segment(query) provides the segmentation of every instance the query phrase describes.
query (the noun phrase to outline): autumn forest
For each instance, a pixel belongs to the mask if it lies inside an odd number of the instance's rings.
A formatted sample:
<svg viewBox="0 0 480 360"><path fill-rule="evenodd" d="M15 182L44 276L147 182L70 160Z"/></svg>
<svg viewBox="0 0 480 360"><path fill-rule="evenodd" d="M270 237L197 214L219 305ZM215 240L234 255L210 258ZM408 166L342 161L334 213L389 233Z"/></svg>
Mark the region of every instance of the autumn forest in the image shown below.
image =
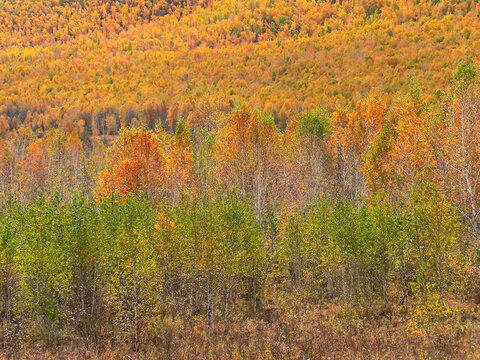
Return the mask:
<svg viewBox="0 0 480 360"><path fill-rule="evenodd" d="M0 0L0 359L472 359L480 357L480 0Z"/></svg>

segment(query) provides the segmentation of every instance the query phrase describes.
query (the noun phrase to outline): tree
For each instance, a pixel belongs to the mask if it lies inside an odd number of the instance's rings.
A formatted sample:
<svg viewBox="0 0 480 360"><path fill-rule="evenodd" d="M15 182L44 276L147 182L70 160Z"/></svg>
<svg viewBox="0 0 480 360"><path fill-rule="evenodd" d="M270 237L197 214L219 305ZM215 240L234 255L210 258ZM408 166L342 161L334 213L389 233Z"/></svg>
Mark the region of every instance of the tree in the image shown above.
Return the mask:
<svg viewBox="0 0 480 360"><path fill-rule="evenodd" d="M342 188L341 192L344 197L348 199L355 200L366 195L366 186L364 176L361 170L365 159L365 155L374 142L385 123L386 115L386 106L379 96L372 92L364 101L358 102L353 112L348 112L343 109L339 109L333 114L332 119L333 132L331 144L333 153L335 157L337 171Z"/></svg>
<svg viewBox="0 0 480 360"><path fill-rule="evenodd" d="M451 205L438 190L435 184L423 181L418 183L417 187L411 190L406 202L399 210L401 214L399 225L400 230L396 239L390 246L389 252L396 274L400 281L400 288L402 289L404 306L408 309L408 301L411 295L429 298L433 294L437 293L441 295L448 289L458 270L459 259L458 234L459 225L457 215Z"/></svg>
<svg viewBox="0 0 480 360"><path fill-rule="evenodd" d="M113 193L123 197L132 192L137 193L144 193L149 200L159 196L164 189L166 177L166 171L165 167L166 163L163 142L161 138L153 132L141 128L139 129L132 129L123 131L109 150L106 169L101 174L97 191L97 195L102 196L109 195Z"/></svg>
<svg viewBox="0 0 480 360"><path fill-rule="evenodd" d="M31 319L36 319L34 325L39 327L41 338L48 346L58 342L58 331L60 327L60 323L66 317L66 305L72 293L73 259L71 255L72 245L68 240L64 217L67 209L58 198L48 201L39 197L35 203L27 207L21 213L21 219L18 234L18 244L16 256L19 272L19 280L22 294L21 298L20 309L24 309Z"/></svg>
<svg viewBox="0 0 480 360"><path fill-rule="evenodd" d="M319 109L314 111L301 113L290 121L287 127L285 135L286 139L286 165L288 167L282 177L282 181L286 183L285 188L285 192L282 197L291 197L290 201L305 205L312 201L316 197L325 195L330 188L331 182L332 163L328 144L331 133L330 114L324 109Z"/></svg>
<svg viewBox="0 0 480 360"><path fill-rule="evenodd" d="M173 137L169 139L169 143L167 148L166 163L166 187L170 194L171 199L175 202L177 202L182 194L191 197L196 196L196 185L194 181L194 158L190 136L190 130L184 119L180 119L177 125L176 131Z"/></svg>
<svg viewBox="0 0 480 360"><path fill-rule="evenodd" d="M480 207L480 93L477 70L474 66L461 62L456 72L451 92L447 100L443 114L440 118L436 128L438 156L442 167L439 175L446 192L451 195L458 207L462 216L471 228L470 237L476 253L477 263L480 264L480 227L479 223Z"/></svg>
<svg viewBox="0 0 480 360"><path fill-rule="evenodd" d="M416 186L421 176L433 179L436 163L433 152L433 144L431 140L433 123L431 114L432 110L425 99L424 95L416 85L410 89L409 93L394 105L380 130L375 134L374 138L365 155L365 162L362 168L362 172L365 176L367 187L369 191L369 196L372 200L378 195L389 197L393 201L399 201L407 197L410 190Z"/></svg>
<svg viewBox="0 0 480 360"><path fill-rule="evenodd" d="M262 221L268 207L273 206L277 197L281 192L279 188L281 170L283 162L283 153L281 136L276 127L272 117L257 112L243 106L231 115L226 126L220 129L215 149L218 163L216 173L220 183L230 189L237 187L242 195L250 195L254 201L258 222Z"/></svg>
<svg viewBox="0 0 480 360"><path fill-rule="evenodd" d="M155 241L154 230L154 224L155 218L151 203L140 196L133 194L128 194L122 199L118 197L111 197L102 202L99 215L101 239L99 254L102 274L101 279L102 288L106 291L107 310L111 313L115 325L114 330L121 339L126 335L133 349L137 352L142 342L141 330L145 325L150 316L156 316L159 311L159 300L157 296L162 290L162 280L158 272L159 255Z"/></svg>
<svg viewBox="0 0 480 360"><path fill-rule="evenodd" d="M207 197L194 200L191 204L186 198L174 207L166 205L161 212L156 226L160 237L162 251L164 255L162 261L165 278L165 297L175 313L185 305L188 309L189 316L193 317L202 308L207 316L210 328L214 327L215 311L218 307L223 311L225 323L229 318L229 307L242 290L246 293L255 312L260 286L261 271L263 256L263 243L252 208L245 199L241 199L234 191L225 196L218 194L211 200ZM182 305L177 302L182 298L187 302Z"/></svg>
<svg viewBox="0 0 480 360"><path fill-rule="evenodd" d="M64 220L65 226L68 230L65 235L67 241L71 247L70 255L72 263L72 277L71 281L72 295L68 305L69 311L69 319L77 333L85 342L97 341L101 330L101 325L105 318L102 291L99 287L101 283L100 278L101 271L99 254L102 242L99 223L98 210L95 203L78 195L74 195L66 207Z"/></svg>
<svg viewBox="0 0 480 360"><path fill-rule="evenodd" d="M48 155L45 146L44 141L38 140L28 146L26 150L26 159L22 163L22 167L27 176L27 182L28 180L27 189L33 191L31 195L33 198L45 188L47 180L48 162Z"/></svg>
<svg viewBox="0 0 480 360"><path fill-rule="evenodd" d="M13 199L9 199L0 213L1 214L0 227L0 316L1 332L5 331L4 335L6 344L10 350L14 350L15 345L15 331L13 328L13 321L16 315L15 306L17 304L19 287L18 270L18 265L16 259L16 255L18 243L18 231L15 225L18 221L17 217L20 212L20 204Z"/></svg>

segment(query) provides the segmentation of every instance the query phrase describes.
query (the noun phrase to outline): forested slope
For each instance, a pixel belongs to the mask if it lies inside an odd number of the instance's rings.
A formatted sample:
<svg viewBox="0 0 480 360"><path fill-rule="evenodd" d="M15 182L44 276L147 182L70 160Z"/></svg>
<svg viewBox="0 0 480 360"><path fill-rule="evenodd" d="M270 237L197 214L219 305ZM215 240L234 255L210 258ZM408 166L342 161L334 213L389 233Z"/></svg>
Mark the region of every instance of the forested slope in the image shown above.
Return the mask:
<svg viewBox="0 0 480 360"><path fill-rule="evenodd" d="M225 1L192 3L188 2L136 1L4 1L0 11L0 100L1 132L6 133L23 125L30 127L39 135L56 126L69 133L74 129L85 138L93 134L117 134L122 125L143 124L153 128L155 122L173 122L197 110L201 101L218 95L225 107L243 101L275 115L277 121L285 125L288 117L321 104L331 108L350 105L363 98L373 88L393 99L408 89L412 78L419 79L430 95L444 89L458 62L467 57L475 58L479 43L479 5L474 1L340 1L336 2L294 1Z"/></svg>

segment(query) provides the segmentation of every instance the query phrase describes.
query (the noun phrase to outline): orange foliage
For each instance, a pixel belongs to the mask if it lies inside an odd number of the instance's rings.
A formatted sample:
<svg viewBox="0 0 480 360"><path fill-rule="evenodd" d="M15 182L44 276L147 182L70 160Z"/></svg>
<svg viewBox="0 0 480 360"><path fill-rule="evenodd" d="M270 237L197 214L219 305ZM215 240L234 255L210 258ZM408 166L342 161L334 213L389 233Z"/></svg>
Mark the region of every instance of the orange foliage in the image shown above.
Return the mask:
<svg viewBox="0 0 480 360"><path fill-rule="evenodd" d="M333 134L330 146L332 152L336 157L343 186L343 191L348 193L352 198L357 196L354 189L362 189L364 181L361 171L365 156L368 150L372 145L374 141L385 124L386 110L385 102L373 92L363 101L359 102L353 112L348 112L342 109L337 110L332 117Z"/></svg>
<svg viewBox="0 0 480 360"><path fill-rule="evenodd" d="M106 168L101 174L97 191L98 196L103 196L115 193L124 196L131 192L142 192L150 199L156 196L163 190L166 178L165 163L165 156L160 138L153 132L142 128L124 131L109 150L109 155Z"/></svg>
<svg viewBox="0 0 480 360"><path fill-rule="evenodd" d="M117 1L87 0L81 1L15 0L2 3L0 14L0 133L8 132L25 124L41 135L51 128L59 127L68 132L75 130L85 139L93 135L116 135L121 126L141 125L153 130L155 123L168 122L172 132L179 117L189 118L192 127L203 120L201 114L219 111L219 119L231 110L231 105L244 101L273 113L283 129L287 118L322 103L332 108L356 104L372 87L385 94L387 104L408 87L410 77L422 77L428 92L444 88L458 60L475 48L480 36L478 12L480 4L469 1L402 1L400 5L388 0L364 1L349 0L320 2L300 0L252 1ZM210 108L198 99L205 93L221 98L221 104Z"/></svg>
<svg viewBox="0 0 480 360"><path fill-rule="evenodd" d="M22 163L22 167L25 173L29 178L29 180L35 184L42 190L45 184L47 173L47 155L45 147L42 140L38 140L28 146L26 150L26 159Z"/></svg>
<svg viewBox="0 0 480 360"><path fill-rule="evenodd" d="M244 106L232 114L228 121L226 126L220 129L216 146L216 154L218 162L217 171L217 177L221 183L229 188L237 187L242 194L252 194L254 198L257 214L260 218L268 205L267 199L273 200L280 195L279 180L283 157L281 135L278 131L272 118L270 118L251 110Z"/></svg>
<svg viewBox="0 0 480 360"><path fill-rule="evenodd" d="M197 194L196 193L195 185L193 176L194 170L194 158L190 136L190 131L184 120L182 119L177 126L176 133L169 141L168 148L168 152L166 158L166 170L168 182L168 188L175 200L182 194L192 197Z"/></svg>

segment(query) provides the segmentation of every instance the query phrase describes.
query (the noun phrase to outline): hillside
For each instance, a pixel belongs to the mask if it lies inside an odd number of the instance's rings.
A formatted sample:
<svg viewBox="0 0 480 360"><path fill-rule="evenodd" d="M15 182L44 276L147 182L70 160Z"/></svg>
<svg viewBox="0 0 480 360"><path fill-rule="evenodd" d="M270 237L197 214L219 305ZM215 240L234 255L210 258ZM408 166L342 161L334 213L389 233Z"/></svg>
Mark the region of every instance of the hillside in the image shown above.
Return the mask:
<svg viewBox="0 0 480 360"><path fill-rule="evenodd" d="M226 108L244 102L275 115L276 121L284 126L291 115L321 105L333 110L338 106L349 106L362 99L373 89L393 100L404 94L413 81L419 81L429 94L444 90L458 62L467 58L476 59L480 36L479 4L474 1L336 1L328 2L302 1L224 1L192 3L188 2L136 1L4 1L0 12L0 131L4 134L23 125L31 127L38 136L54 126L69 132L74 129L85 138L93 134L117 134L122 125L145 124L152 128L156 122L174 122L199 110L200 104L213 96Z"/></svg>

